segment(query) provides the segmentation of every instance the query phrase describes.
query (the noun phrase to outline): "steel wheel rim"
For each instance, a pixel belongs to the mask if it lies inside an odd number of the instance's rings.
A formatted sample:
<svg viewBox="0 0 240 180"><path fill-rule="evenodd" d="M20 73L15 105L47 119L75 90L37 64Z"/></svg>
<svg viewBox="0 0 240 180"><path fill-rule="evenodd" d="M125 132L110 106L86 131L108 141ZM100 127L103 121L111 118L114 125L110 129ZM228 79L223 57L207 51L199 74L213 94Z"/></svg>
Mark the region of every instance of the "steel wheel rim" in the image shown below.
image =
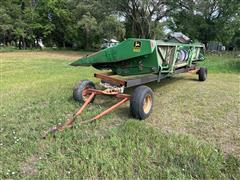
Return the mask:
<svg viewBox="0 0 240 180"><path fill-rule="evenodd" d="M145 114L148 114L150 112L152 105L152 96L149 94L147 94L144 99L143 108Z"/></svg>

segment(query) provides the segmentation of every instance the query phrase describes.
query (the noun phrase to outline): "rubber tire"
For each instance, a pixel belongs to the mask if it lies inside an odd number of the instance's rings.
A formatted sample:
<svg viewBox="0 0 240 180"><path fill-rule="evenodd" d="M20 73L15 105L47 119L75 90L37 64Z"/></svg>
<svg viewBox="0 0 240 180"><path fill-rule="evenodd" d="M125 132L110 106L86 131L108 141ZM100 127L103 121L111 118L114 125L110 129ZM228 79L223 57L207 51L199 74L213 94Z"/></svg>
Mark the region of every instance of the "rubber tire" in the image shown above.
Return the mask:
<svg viewBox="0 0 240 180"><path fill-rule="evenodd" d="M91 81L87 80L82 80L84 81L81 81L74 87L73 92L73 96L74 100L75 100L81 103L84 103L85 101L82 95L83 90L88 87L93 89L97 89L95 88L95 84ZM91 104L94 101L95 97L91 100Z"/></svg>
<svg viewBox="0 0 240 180"><path fill-rule="evenodd" d="M207 78L207 68L201 67L200 68L198 72L198 77L199 81L205 81Z"/></svg>
<svg viewBox="0 0 240 180"><path fill-rule="evenodd" d="M140 86L136 88L135 89L132 95L131 94L130 103L130 111L133 117L140 120L143 120L149 117L152 112L153 106L153 92L150 87L144 86ZM152 98L152 103L150 111L146 114L143 109L143 105L145 97L149 94L150 94Z"/></svg>

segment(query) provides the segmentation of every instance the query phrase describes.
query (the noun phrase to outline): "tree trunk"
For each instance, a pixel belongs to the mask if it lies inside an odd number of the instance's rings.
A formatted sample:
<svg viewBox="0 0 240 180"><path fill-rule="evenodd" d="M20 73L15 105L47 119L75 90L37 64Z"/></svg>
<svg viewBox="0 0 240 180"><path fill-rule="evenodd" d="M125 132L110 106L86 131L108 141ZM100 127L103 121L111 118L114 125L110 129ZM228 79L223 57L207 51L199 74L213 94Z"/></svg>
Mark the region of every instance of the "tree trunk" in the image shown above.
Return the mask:
<svg viewBox="0 0 240 180"><path fill-rule="evenodd" d="M31 50L33 46L33 43L31 42L29 44Z"/></svg>
<svg viewBox="0 0 240 180"><path fill-rule="evenodd" d="M5 47L7 45L6 40L6 36L4 32L3 37L3 43Z"/></svg>
<svg viewBox="0 0 240 180"><path fill-rule="evenodd" d="M19 39L18 46L20 50L22 47L22 37L20 37Z"/></svg>
<svg viewBox="0 0 240 180"><path fill-rule="evenodd" d="M208 41L205 40L203 43L205 46L206 50L208 50Z"/></svg>
<svg viewBox="0 0 240 180"><path fill-rule="evenodd" d="M34 42L35 48L39 48L40 47L39 44L39 39L37 37L36 42L36 44L34 40Z"/></svg>
<svg viewBox="0 0 240 180"><path fill-rule="evenodd" d="M88 50L89 50L89 32L90 31L86 30L86 34L85 38L86 36L85 41L86 41L85 44L85 49Z"/></svg>
<svg viewBox="0 0 240 180"><path fill-rule="evenodd" d="M22 41L23 43L23 49L26 49L26 42L24 37Z"/></svg>

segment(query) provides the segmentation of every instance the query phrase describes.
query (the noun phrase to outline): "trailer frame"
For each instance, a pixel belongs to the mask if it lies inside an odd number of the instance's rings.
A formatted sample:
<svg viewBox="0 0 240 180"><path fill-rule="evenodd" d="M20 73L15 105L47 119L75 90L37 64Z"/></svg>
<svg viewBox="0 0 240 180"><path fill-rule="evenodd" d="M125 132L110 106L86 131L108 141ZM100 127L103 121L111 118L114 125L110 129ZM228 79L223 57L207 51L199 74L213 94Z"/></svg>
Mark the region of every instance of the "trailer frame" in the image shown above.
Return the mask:
<svg viewBox="0 0 240 180"><path fill-rule="evenodd" d="M114 86L123 86L124 88L128 88L137 86L152 82L156 81L159 82L164 79L168 77L175 75L173 74L187 73L185 72L194 73L198 73L199 69L197 66L197 64L192 64L192 66L190 67L183 67L176 69L175 69L174 73L161 73L161 71L160 70L158 74L148 74L142 75L138 77L130 79L123 79L112 77L117 74L115 74L111 72L107 73L95 73L93 77L98 78L102 81L100 82L106 82Z"/></svg>

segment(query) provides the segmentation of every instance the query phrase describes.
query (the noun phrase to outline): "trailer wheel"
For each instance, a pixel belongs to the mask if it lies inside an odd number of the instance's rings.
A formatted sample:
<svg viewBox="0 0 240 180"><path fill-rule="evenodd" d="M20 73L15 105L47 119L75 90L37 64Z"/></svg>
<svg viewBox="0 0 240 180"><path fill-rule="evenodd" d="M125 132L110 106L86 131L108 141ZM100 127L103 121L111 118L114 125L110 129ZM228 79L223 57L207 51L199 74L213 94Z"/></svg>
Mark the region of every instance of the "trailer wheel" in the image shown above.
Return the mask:
<svg viewBox="0 0 240 180"><path fill-rule="evenodd" d="M130 103L130 108L131 114L132 114L134 118L142 120L148 118L150 115L152 111L153 105L153 92L150 87L144 86L140 86L136 88L131 96Z"/></svg>
<svg viewBox="0 0 240 180"><path fill-rule="evenodd" d="M73 92L73 96L74 100L79 101L77 102L83 103L87 100L90 95L91 94L84 94L84 90L88 89L86 88L96 89L94 83L92 81L86 80L82 80L84 81L81 81L74 87ZM94 100L94 97L91 102L91 104Z"/></svg>
<svg viewBox="0 0 240 180"><path fill-rule="evenodd" d="M207 68L205 68L201 67L198 72L199 81L205 81L207 78Z"/></svg>

